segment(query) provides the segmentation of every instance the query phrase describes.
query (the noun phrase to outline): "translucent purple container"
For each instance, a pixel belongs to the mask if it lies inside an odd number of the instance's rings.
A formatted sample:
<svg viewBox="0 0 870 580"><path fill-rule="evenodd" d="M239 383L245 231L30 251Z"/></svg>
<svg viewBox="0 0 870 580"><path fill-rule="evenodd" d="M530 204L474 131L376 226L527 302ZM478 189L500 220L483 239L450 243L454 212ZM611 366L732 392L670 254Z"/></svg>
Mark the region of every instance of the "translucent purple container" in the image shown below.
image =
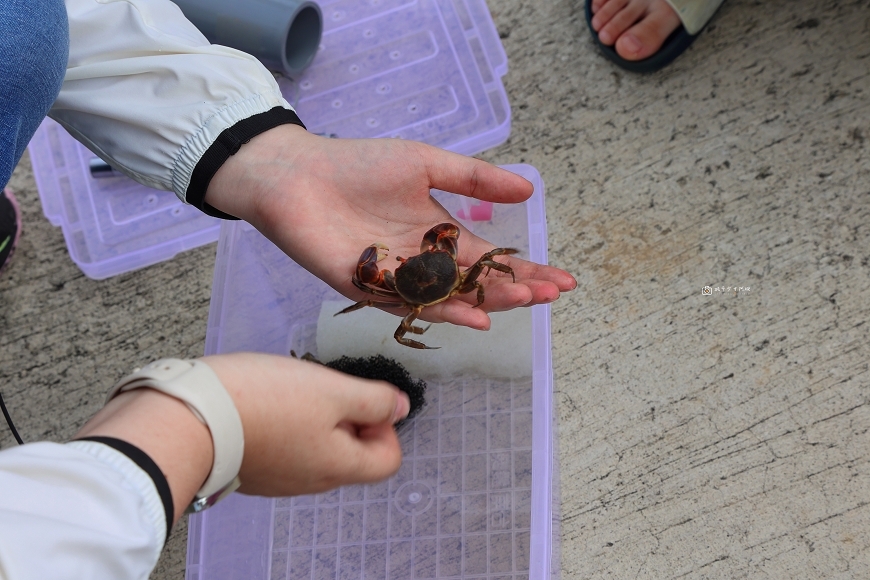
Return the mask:
<svg viewBox="0 0 870 580"><path fill-rule="evenodd" d="M550 306L532 307L532 368L529 376L506 379L467 375L437 382L429 381L426 409L399 432L405 458L399 474L382 484L347 487L317 496L271 499L234 495L218 506L190 518L187 567L187 580L259 580L464 578L549 580L558 577L558 481L550 338ZM296 264L246 223L224 223L220 237L206 343L207 354L247 350L285 354L291 349L317 354L314 333L321 303L340 295ZM522 256L543 264L548 260L542 180L535 169L527 165L507 166L535 184L535 195L523 205L495 205L490 221L460 221L497 245L519 247ZM435 193L453 215L469 215L458 197Z"/></svg>
<svg viewBox="0 0 870 580"><path fill-rule="evenodd" d="M147 188L124 176L91 178L88 167L95 155L74 139L56 122L46 118L28 146L44 214L54 226L61 227L71 258L89 278L102 279L164 261L183 251L212 242L217 239L220 223L191 206L181 203L174 193Z"/></svg>
<svg viewBox="0 0 870 580"><path fill-rule="evenodd" d="M507 59L484 0L341 0L320 2L324 26L321 47L311 66L297 79L279 81L284 94L311 131L332 134L340 138L397 137L422 141L468 155L502 143L510 134L510 110L501 79L507 70ZM28 146L46 218L62 229L73 261L91 278L101 279L170 259L179 252L217 240L219 223L182 204L172 193L148 189L124 177L93 179L88 171L91 153L53 122L47 119Z"/></svg>

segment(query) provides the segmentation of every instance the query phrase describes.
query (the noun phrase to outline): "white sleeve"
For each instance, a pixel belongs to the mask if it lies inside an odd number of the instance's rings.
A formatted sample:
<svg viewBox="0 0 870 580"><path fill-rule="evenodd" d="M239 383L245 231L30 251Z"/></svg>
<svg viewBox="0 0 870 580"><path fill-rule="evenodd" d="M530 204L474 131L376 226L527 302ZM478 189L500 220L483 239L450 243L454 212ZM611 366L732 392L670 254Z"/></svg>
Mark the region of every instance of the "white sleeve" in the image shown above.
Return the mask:
<svg viewBox="0 0 870 580"><path fill-rule="evenodd" d="M220 133L242 120L277 107L292 108L282 96L273 76L257 59L243 52L211 44L170 0L66 0L70 30L70 51L67 71L60 94L49 114L95 153L139 182L150 187L174 191L183 201L195 166Z"/></svg>
<svg viewBox="0 0 870 580"><path fill-rule="evenodd" d="M80 441L67 444L40 442L0 451L0 578L7 580L147 579L156 564L166 536L166 518L164 508L152 478L125 455L101 443Z"/></svg>

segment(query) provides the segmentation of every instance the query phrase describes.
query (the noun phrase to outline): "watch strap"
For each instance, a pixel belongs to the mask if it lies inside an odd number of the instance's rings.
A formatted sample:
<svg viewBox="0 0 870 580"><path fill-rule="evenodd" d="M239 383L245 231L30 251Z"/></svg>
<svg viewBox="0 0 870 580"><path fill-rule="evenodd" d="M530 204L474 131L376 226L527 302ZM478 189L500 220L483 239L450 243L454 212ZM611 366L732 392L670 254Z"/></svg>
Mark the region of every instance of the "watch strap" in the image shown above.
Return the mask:
<svg viewBox="0 0 870 580"><path fill-rule="evenodd" d="M215 373L206 363L196 360L162 359L151 363L122 379L108 393L106 403L121 392L139 388L151 388L176 398L185 403L199 420L209 428L214 446L214 460L212 469L207 479L196 495L197 501L215 496L220 496L204 507L211 505L228 493L227 488L235 484L234 489L238 487L238 475L244 454L244 437L241 419L231 397Z"/></svg>

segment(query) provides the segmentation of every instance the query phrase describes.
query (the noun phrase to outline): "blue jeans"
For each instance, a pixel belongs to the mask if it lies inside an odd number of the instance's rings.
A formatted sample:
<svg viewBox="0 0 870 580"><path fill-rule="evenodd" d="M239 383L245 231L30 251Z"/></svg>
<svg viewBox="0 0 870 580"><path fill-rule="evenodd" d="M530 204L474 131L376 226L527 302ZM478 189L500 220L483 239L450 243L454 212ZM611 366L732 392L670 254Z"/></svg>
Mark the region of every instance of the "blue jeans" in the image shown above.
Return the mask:
<svg viewBox="0 0 870 580"><path fill-rule="evenodd" d="M7 183L25 148L59 93L68 62L69 42L68 20L63 0L0 0L0 186Z"/></svg>

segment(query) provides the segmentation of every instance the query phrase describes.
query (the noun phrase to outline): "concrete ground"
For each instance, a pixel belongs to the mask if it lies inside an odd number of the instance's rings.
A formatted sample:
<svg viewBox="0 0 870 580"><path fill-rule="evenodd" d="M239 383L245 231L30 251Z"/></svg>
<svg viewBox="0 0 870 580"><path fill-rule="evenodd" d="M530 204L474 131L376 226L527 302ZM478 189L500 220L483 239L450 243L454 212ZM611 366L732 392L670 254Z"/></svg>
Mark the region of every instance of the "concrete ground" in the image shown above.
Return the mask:
<svg viewBox="0 0 870 580"><path fill-rule="evenodd" d="M664 72L646 77L625 73L597 55L586 27L581 1L489 2L511 63L505 82L514 112L511 140L481 157L496 163L530 163L539 169L547 186L551 262L576 274L581 287L553 305L554 364L560 425L562 578L868 578L870 569L870 315L870 1L729 0L691 49ZM156 266L96 283L71 263L61 233L42 216L28 157L23 158L11 181L23 204L25 232L12 266L0 279L0 389L26 439L64 440L95 411L113 380L153 358L202 354L215 248L203 247ZM153 578L183 578L186 526L178 524ZM2 446L13 444L10 435L0 428Z"/></svg>

